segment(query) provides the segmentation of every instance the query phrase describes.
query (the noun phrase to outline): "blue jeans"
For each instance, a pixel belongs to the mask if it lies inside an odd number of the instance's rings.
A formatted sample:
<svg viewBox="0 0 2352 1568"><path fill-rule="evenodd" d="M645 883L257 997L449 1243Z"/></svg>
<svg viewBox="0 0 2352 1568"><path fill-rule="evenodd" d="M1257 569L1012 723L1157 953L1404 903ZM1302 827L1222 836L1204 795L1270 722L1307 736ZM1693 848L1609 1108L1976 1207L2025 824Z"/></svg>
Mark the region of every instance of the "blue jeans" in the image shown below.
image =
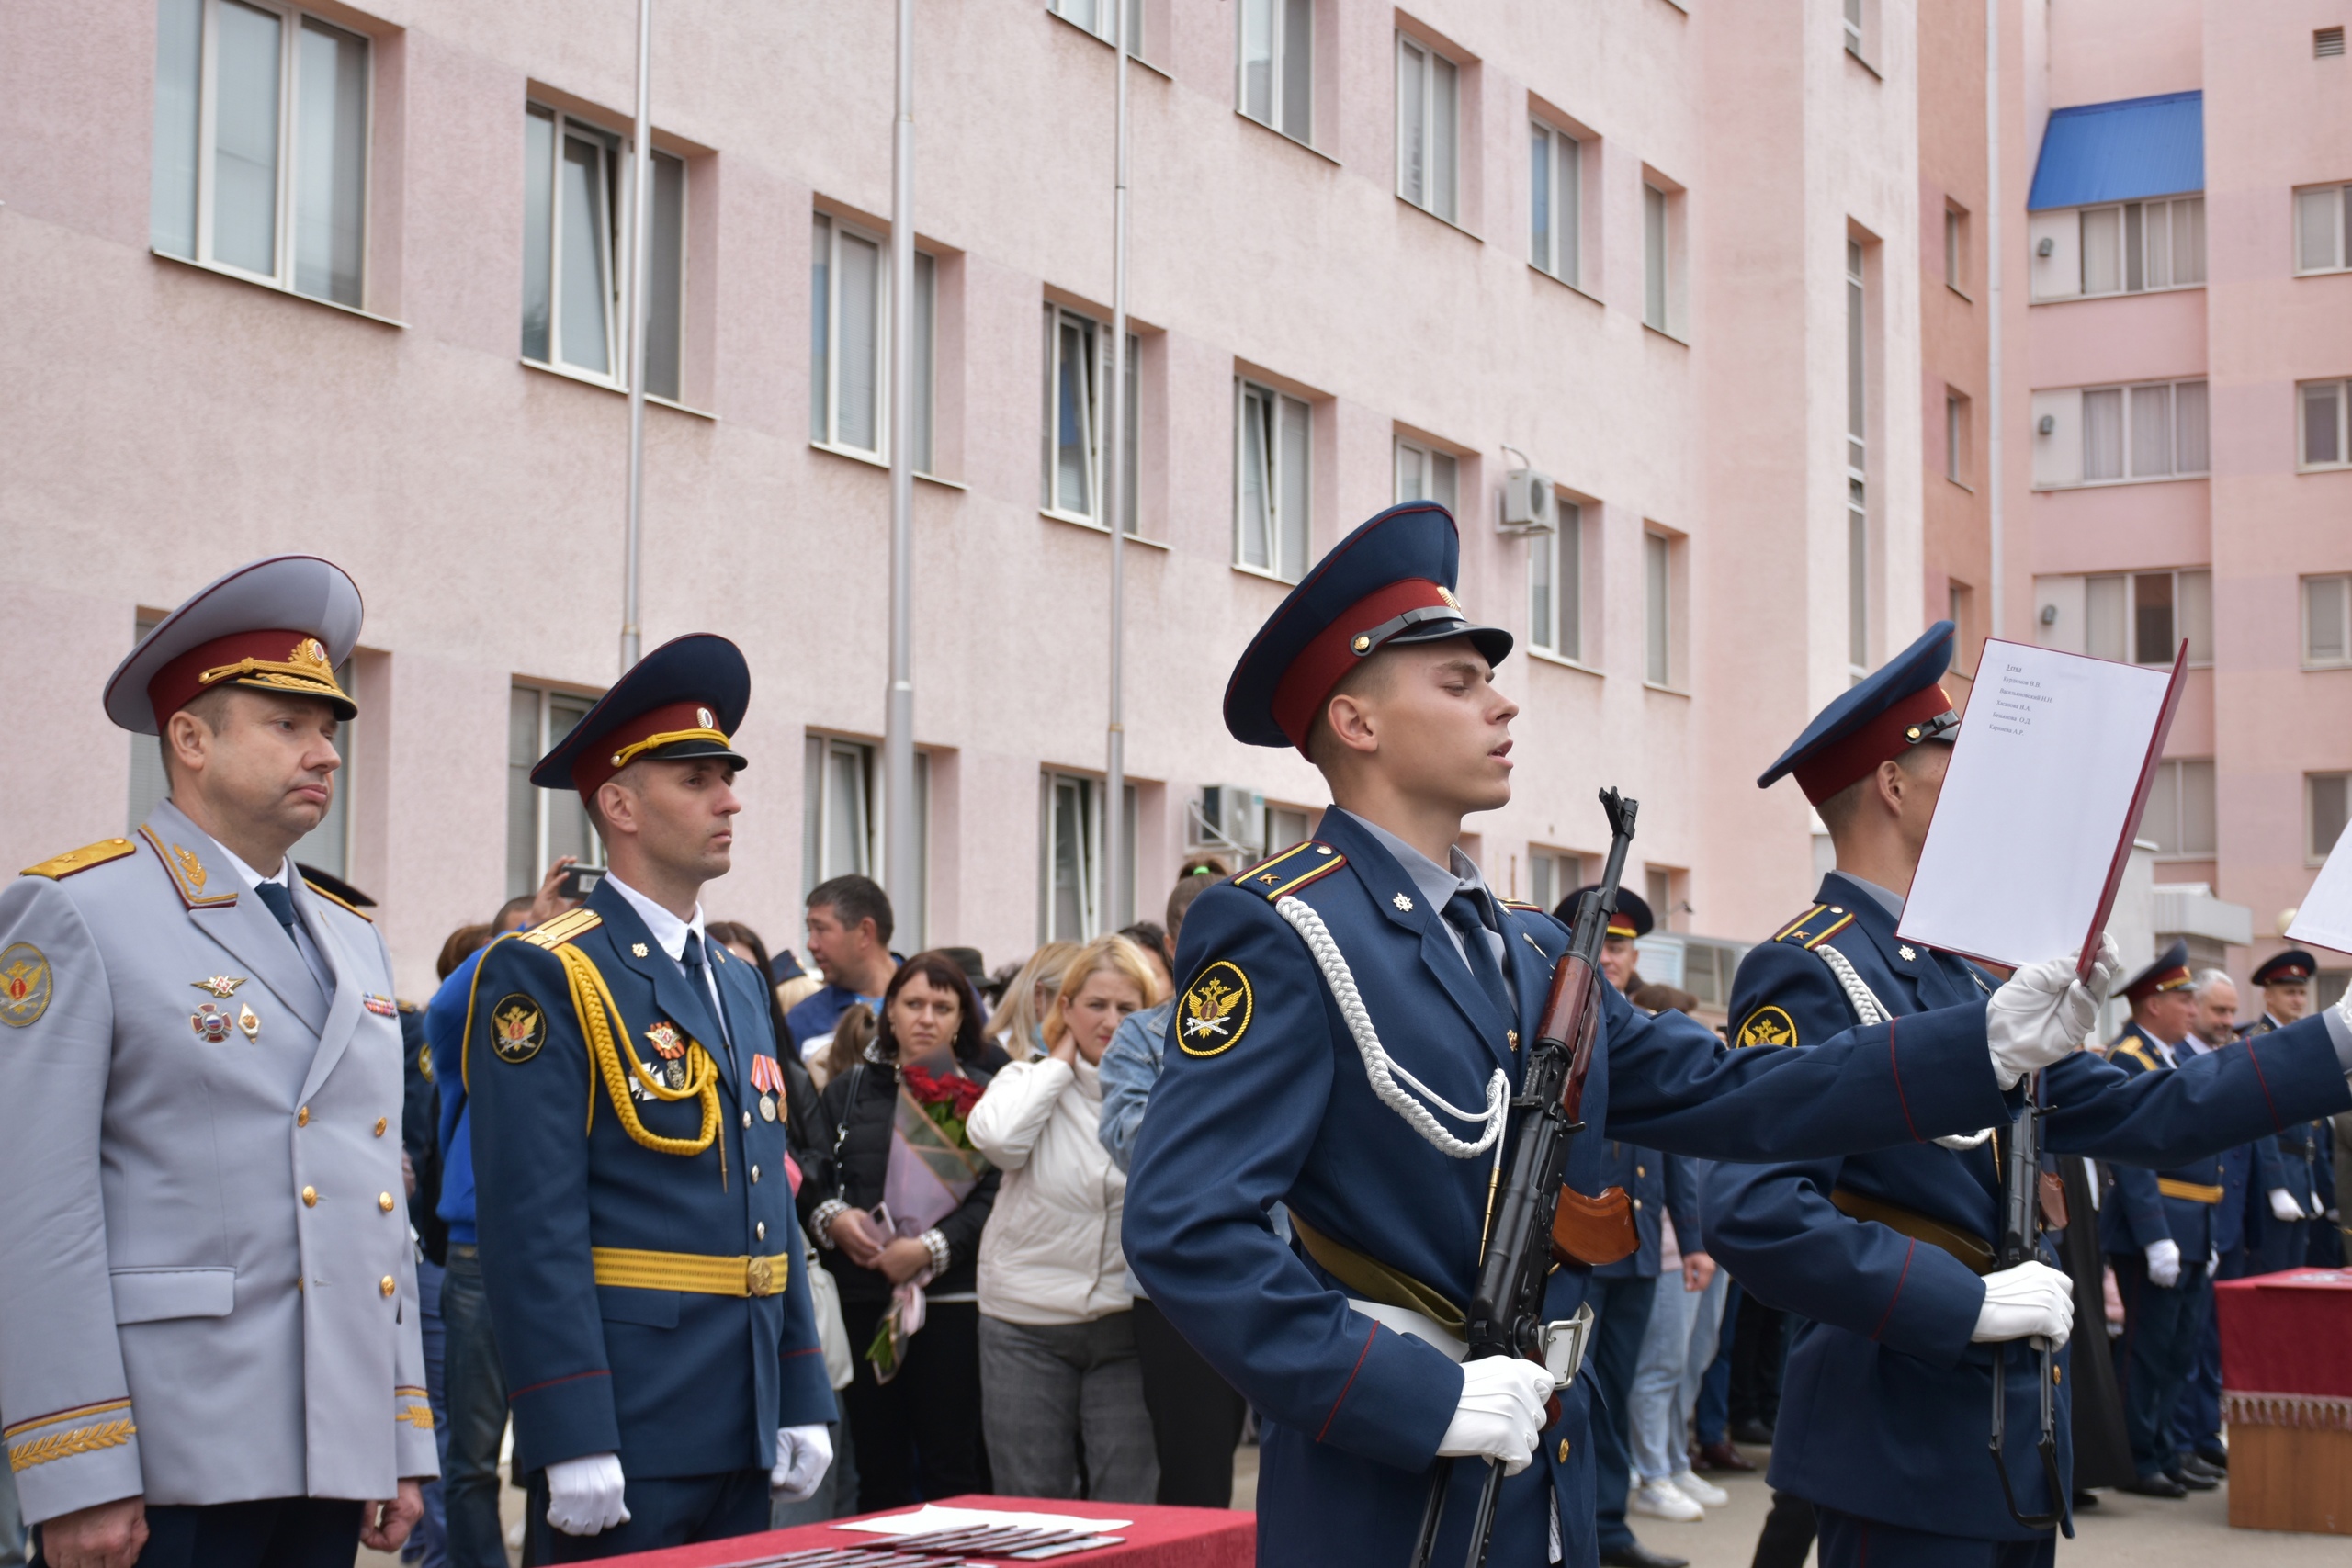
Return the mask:
<svg viewBox="0 0 2352 1568"><path fill-rule="evenodd" d="M444 1382L445 1333L440 1303L444 1269L420 1255L416 1262L421 1326L429 1404L434 1415L437 1446L447 1423ZM424 1513L401 1552L401 1561L424 1568L447 1568L447 1526L442 1486L437 1479L423 1484Z"/></svg>
<svg viewBox="0 0 2352 1568"><path fill-rule="evenodd" d="M1635 1539L1625 1519L1630 1484L1630 1396L1638 1358L1659 1283L1656 1278L1592 1279L1587 1294L1598 1318L1589 1364L1598 1394L1591 1414L1590 1438L1594 1453L1594 1494L1598 1544L1603 1551L1633 1544Z"/></svg>
<svg viewBox="0 0 2352 1568"><path fill-rule="evenodd" d="M1729 1397L1733 1353L1742 1289L1735 1280L1725 1289L1719 1335L1712 1362L1704 1369L1693 1412L1694 1437L1702 1446L1727 1440Z"/></svg>
<svg viewBox="0 0 2352 1568"><path fill-rule="evenodd" d="M473 1245L451 1242L439 1294L444 1328L444 1397L447 1417L438 1425L447 1529L446 1550L451 1568L506 1568L507 1559L499 1511L500 1450L508 1417L506 1390L486 1302L478 1251Z"/></svg>

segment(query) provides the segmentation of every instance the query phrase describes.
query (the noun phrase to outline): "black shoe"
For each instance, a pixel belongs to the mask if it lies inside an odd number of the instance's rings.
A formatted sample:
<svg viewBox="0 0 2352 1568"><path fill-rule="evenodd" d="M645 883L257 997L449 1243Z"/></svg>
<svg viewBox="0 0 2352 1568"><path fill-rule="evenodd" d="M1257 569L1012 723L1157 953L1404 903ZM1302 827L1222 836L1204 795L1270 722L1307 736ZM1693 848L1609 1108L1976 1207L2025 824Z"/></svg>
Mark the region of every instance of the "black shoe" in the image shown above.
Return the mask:
<svg viewBox="0 0 2352 1568"><path fill-rule="evenodd" d="M2208 1478L2199 1471L2177 1465L2165 1472L2169 1479L2188 1492L2210 1492L2217 1489L2218 1483Z"/></svg>
<svg viewBox="0 0 2352 1568"><path fill-rule="evenodd" d="M2177 1500L2188 1495L2188 1489L2171 1477L2163 1473L2141 1475L2123 1484L2120 1490L2136 1495Z"/></svg>
<svg viewBox="0 0 2352 1568"><path fill-rule="evenodd" d="M1604 1568L1689 1568L1689 1560L1652 1551L1636 1540L1620 1547L1601 1549L1599 1559Z"/></svg>
<svg viewBox="0 0 2352 1568"><path fill-rule="evenodd" d="M2214 1466L2198 1455L2192 1454L2182 1458L2177 1472L2187 1477L2195 1477L2217 1484L2226 1480L2226 1472Z"/></svg>
<svg viewBox="0 0 2352 1568"><path fill-rule="evenodd" d="M2212 1471L2226 1474L2228 1468L2228 1457L2225 1450L2201 1448L2195 1450L2193 1457Z"/></svg>
<svg viewBox="0 0 2352 1568"><path fill-rule="evenodd" d="M1769 1446L1773 1441L1773 1427L1760 1421L1749 1420L1736 1424L1730 1434L1732 1440L1738 1443Z"/></svg>
<svg viewBox="0 0 2352 1568"><path fill-rule="evenodd" d="M2077 1488L2072 1493L2072 1505L2075 1510L2078 1511L2101 1506L2101 1500L2094 1491Z"/></svg>

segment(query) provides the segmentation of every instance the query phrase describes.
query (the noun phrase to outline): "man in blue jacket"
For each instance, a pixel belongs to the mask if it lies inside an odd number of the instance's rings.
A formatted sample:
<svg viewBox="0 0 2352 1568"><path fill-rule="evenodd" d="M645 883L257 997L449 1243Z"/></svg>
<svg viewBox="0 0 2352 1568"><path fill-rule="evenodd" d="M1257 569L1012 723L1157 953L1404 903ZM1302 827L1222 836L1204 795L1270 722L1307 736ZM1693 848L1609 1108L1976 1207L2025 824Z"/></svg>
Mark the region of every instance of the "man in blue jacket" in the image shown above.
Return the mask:
<svg viewBox="0 0 2352 1568"><path fill-rule="evenodd" d="M1704 1201L1711 1254L1752 1292L1806 1319L1791 1351L1769 1476L1776 1492L1815 1506L1823 1568L1893 1563L2024 1568L2052 1561L2054 1532L2014 1518L1987 1449L1993 1346L2005 1343L2006 1470L2022 1512L2061 1516L2068 1506L2069 1382L2060 1361L2056 1433L2061 1480L2054 1494L2035 1453L2041 1416L2035 1337L2063 1345L2074 1328L2071 1280L2043 1260L1996 1269L2001 1150L2013 1117L2006 1106L1981 1131L1860 1155L1715 1168ZM1896 931L1942 781L1957 716L1938 682L1949 664L1953 625L1943 621L1880 671L1831 704L1758 783L1792 773L1829 829L1838 860L1809 907L1741 962L1731 1007L1736 1039L1754 1055L1804 1056L1820 1040L1871 1019L1905 1026L1996 988L1993 976L1963 960L1902 940ZM2184 1149L2246 1142L2274 1127L2269 1106L2351 1104L2352 1030L2311 1028L2276 1052L2216 1054L2163 1083L2131 1083L2088 1051L2068 1054L2041 1075L2050 1151L2150 1162Z"/></svg>
<svg viewBox="0 0 2352 1568"><path fill-rule="evenodd" d="M1456 843L1464 816L1510 800L1511 703L1491 682L1510 634L1470 623L1453 592L1459 539L1443 509L1418 502L1385 512L1339 543L1283 602L1242 656L1226 694L1227 729L1245 743L1298 747L1323 771L1335 800L1311 839L1203 894L1182 927L1170 1049L1136 1151L1124 1218L1126 1253L1154 1303L1263 1416L1258 1540L1261 1562L1294 1565L1402 1563L1410 1553L1441 1458L1489 1461L1503 1468L1493 1562L1596 1563L1587 1384L1560 1387L1561 1418L1544 1425L1554 1372L1513 1357L1465 1360L1464 1330L1505 1122L1566 931L1545 911L1500 902ZM1849 1034L1803 1053L1733 1053L1687 1016L1643 1016L1608 987L1566 1184L1597 1198L1608 1138L1691 1155L1765 1158L1894 1145L1983 1125L2006 1111L2005 1088L2066 1052L2095 1017L2096 997L2065 960L2030 965L1996 998ZM1460 1562L1486 1469L1477 1461L1453 1467L1438 1551ZM1587 1296L1590 1269L1579 1261L1551 1273L1546 1318L1574 1321ZM1267 1214L1285 1202L1296 1239L1285 1246Z"/></svg>
<svg viewBox="0 0 2352 1568"><path fill-rule="evenodd" d="M805 1498L830 1465L834 1398L825 1372L786 1166L786 1112L765 977L705 938L700 889L730 867L740 755L731 739L749 703L749 675L740 650L721 637L691 635L647 654L531 773L539 787L579 789L606 846L611 871L580 908L487 948L474 975L462 1066L470 1117L481 1265L514 1422L516 1466L528 1474L537 1561L575 1562L765 1530L772 1497Z"/></svg>

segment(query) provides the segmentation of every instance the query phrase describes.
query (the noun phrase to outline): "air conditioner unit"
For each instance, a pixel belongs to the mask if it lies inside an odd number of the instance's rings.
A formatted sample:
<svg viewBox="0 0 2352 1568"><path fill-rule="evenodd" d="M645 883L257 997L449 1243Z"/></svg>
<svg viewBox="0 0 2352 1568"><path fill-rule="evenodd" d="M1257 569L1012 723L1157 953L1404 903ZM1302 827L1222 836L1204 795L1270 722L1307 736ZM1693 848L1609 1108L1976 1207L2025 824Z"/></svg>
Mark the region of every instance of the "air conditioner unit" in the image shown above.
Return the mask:
<svg viewBox="0 0 2352 1568"><path fill-rule="evenodd" d="M1503 478L1501 527L1506 532L1517 534L1552 533L1555 526L1554 482L1550 476L1530 468L1510 469Z"/></svg>
<svg viewBox="0 0 2352 1568"><path fill-rule="evenodd" d="M1198 847L1225 851L1253 859L1263 842L1264 807L1262 792L1240 784L1205 785L1196 814L1198 830L1195 842Z"/></svg>

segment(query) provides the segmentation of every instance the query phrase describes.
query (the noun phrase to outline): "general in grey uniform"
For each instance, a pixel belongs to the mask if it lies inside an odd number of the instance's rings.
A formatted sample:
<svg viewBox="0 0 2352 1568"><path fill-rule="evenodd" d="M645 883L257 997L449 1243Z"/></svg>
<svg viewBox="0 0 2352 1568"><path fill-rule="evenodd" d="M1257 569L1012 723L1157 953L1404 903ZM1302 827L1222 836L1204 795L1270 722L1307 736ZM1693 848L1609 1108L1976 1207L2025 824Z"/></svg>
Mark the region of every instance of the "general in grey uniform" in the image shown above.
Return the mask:
<svg viewBox="0 0 2352 1568"><path fill-rule="evenodd" d="M333 674L360 632L361 601L348 576L315 557L257 561L212 583L165 619L116 671L106 692L108 716L127 729L197 748L170 764L175 795L134 831L43 861L0 894L0 1409L9 1465L51 1562L351 1562L359 1540L396 1547L415 1510L415 1480L436 1473L401 1168L401 1044L386 944L366 917L308 886L283 852L324 810L334 782L333 724L356 713Z"/></svg>

